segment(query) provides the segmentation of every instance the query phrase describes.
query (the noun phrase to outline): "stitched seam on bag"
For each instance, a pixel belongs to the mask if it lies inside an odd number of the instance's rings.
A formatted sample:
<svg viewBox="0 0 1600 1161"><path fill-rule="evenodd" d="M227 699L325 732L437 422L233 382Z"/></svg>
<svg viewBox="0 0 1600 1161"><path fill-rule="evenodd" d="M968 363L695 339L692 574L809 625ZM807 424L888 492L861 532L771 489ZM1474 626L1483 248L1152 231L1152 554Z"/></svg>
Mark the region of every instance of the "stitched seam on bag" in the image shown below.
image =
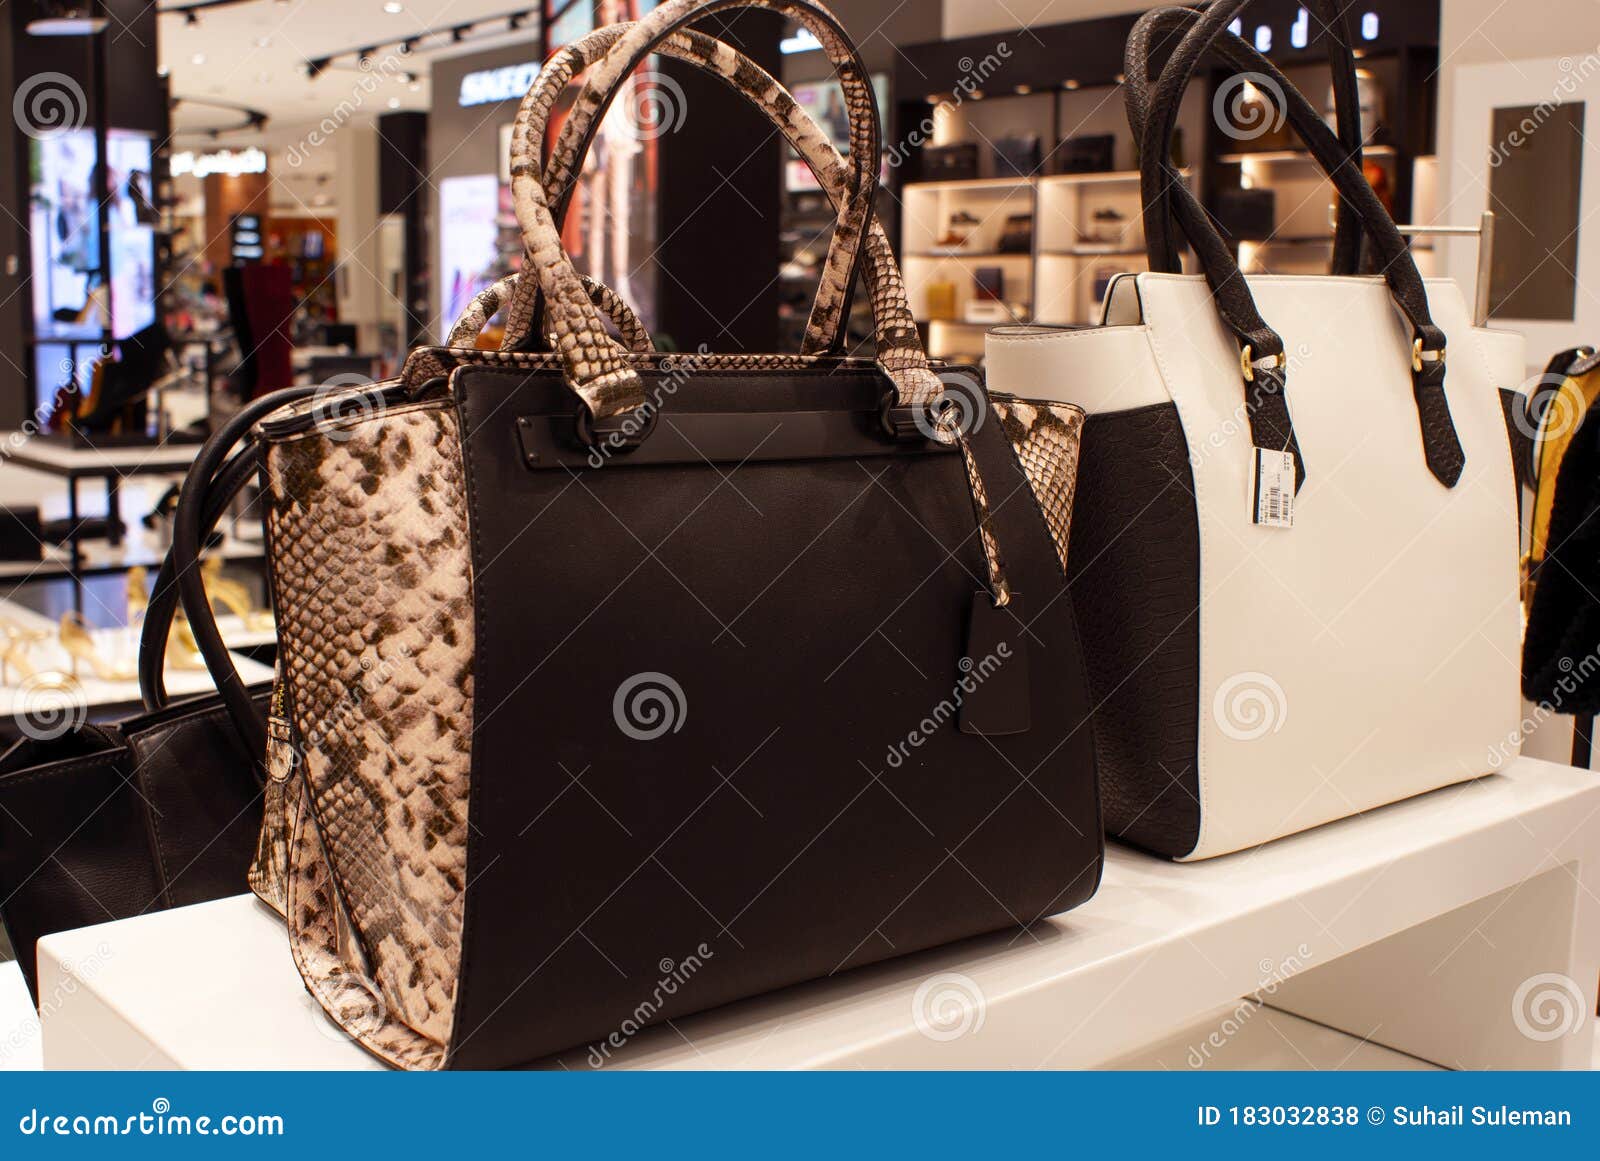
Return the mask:
<svg viewBox="0 0 1600 1161"><path fill-rule="evenodd" d="M996 344L1018 344L1061 341L1074 338L1099 337L1108 334L1129 334L1149 331L1149 323L1135 324L1106 324L1083 328L1063 329L1059 331L1019 334L988 334L987 341Z"/></svg>
<svg viewBox="0 0 1600 1161"><path fill-rule="evenodd" d="M1197 549L1197 589L1194 595L1198 645L1195 723L1196 786L1200 803L1200 816L1194 846L1185 854L1174 858L1189 858L1205 846L1209 818L1209 790L1206 777L1206 732L1203 725L1205 708L1207 620L1204 616L1205 568L1205 534L1200 476L1194 471L1192 458L1186 455L1185 462L1188 469L1194 497ZM1151 324L1148 335L1150 347L1158 369L1178 417L1188 446L1187 425L1184 421L1185 411L1172 387L1169 365L1155 327ZM1180 276L1159 276L1144 274L1139 278L1162 277L1176 278ZM1148 317L1149 303L1143 300Z"/></svg>
<svg viewBox="0 0 1600 1161"><path fill-rule="evenodd" d="M473 459L468 450L472 430L465 394L458 389L456 381L459 368L451 373L450 388L457 414L464 486L465 517L471 544L469 563L469 589L474 616L474 696L489 685L484 671L488 598L475 563L483 556L480 524L475 517L477 488ZM470 979L469 958L475 945L476 914L475 893L469 888L475 878L473 871L480 851L474 823L481 793L476 766L477 748L474 740L468 766L467 851L465 865L463 911L454 1007L449 1043L444 1046L443 1068L453 1068L458 1049L463 1040L463 1022Z"/></svg>
<svg viewBox="0 0 1600 1161"><path fill-rule="evenodd" d="M10 775L0 776L0 791L13 786L26 785L81 771L88 768L109 765L115 766L117 755L128 755L129 751L125 745L122 749L104 751L94 756L73 760L69 763L59 765L53 764L33 770L26 770Z"/></svg>

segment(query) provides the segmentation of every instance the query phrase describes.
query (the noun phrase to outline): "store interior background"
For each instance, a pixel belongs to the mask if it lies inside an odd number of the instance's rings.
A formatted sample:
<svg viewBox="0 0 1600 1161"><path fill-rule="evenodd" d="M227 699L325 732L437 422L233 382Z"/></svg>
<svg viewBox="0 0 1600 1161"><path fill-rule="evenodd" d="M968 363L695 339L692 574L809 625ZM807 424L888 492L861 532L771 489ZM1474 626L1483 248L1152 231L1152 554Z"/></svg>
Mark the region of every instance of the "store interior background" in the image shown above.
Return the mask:
<svg viewBox="0 0 1600 1161"><path fill-rule="evenodd" d="M149 150L154 265L145 283L181 373L147 432L201 429L244 355L258 353L249 389L392 373L410 347L439 339L471 294L521 262L506 170L509 124L544 50L639 8L630 0L269 0L195 5L194 0L102 0L110 27L95 38L30 35L40 0L0 3L0 83L17 98L0 127L0 392L0 431L46 428L65 383L87 392L101 342L122 360L130 335L72 316L93 279L69 270L41 307L38 264L63 221L40 167L41 134L27 132L21 98L41 76L65 75L83 95L83 130ZM859 43L881 102L887 158L879 205L932 354L958 360L981 358L984 328L999 322L1090 323L1111 272L1142 267L1138 185L1119 85L1124 37L1144 5L1119 0L834 0L831 6ZM824 199L761 117L709 76L665 60L633 109L615 108L600 136L566 240L579 265L623 293L665 350L782 350L797 347L833 219ZM1504 0L1370 0L1351 9L1383 111L1368 170L1401 221L1474 227L1491 201L1490 131L1495 110L1556 102L1579 119L1600 93L1600 7L1592 0L1540 0L1535 13ZM1553 353L1600 337L1599 231L1582 227L1600 202L1593 147L1583 135L1565 181L1522 193L1531 204L1500 217L1496 280L1551 276L1555 305L1524 318L1496 309L1494 322L1527 333L1531 375ZM1272 239L1240 241L1241 262L1255 270L1314 272L1327 261L1327 188L1285 141L1273 151L1223 136L1209 114L1216 76L1191 85L1181 119L1185 169L1213 213L1245 185L1277 191ZM158 475L128 479L119 496L130 537L81 577L47 547L44 570L12 561L3 594L51 618L76 607L98 628L119 624L128 568L160 559L139 526L171 481ZM743 12L720 27L838 132L838 95L826 59L773 14ZM1292 0L1257 0L1244 30L1319 104L1328 90L1320 49L1291 43L1303 9ZM239 349L225 270L238 265L247 284L267 267L287 272L268 341ZM63 480L10 457L0 464L0 505L37 507L46 523L69 513ZM1424 273L1452 275L1471 293L1479 262L1474 238L1416 240ZM1057 173L1061 138L1113 135L1113 155L1087 172ZM974 142L976 169L936 182L918 128L927 122L933 145ZM1033 133L1039 140L1039 176L1007 175L996 153ZM264 601L257 545L243 545L226 565ZM613 131L652 99L663 102L644 131ZM80 518L106 516L111 501L85 485ZM865 303L858 301L853 334L869 334ZM970 73L982 93L951 101Z"/></svg>

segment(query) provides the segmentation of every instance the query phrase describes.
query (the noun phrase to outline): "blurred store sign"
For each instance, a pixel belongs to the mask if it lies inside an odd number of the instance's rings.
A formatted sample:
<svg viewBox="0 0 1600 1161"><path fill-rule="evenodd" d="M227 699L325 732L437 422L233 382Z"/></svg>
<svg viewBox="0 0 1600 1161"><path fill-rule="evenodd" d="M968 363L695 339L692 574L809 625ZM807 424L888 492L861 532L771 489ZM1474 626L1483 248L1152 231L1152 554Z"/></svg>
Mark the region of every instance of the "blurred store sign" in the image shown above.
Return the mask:
<svg viewBox="0 0 1600 1161"><path fill-rule="evenodd" d="M462 77L458 99L459 106L468 107L522 98L531 88L541 68L538 62L529 63L469 73Z"/></svg>
<svg viewBox="0 0 1600 1161"><path fill-rule="evenodd" d="M265 173L267 169L267 154L259 148L250 147L239 151L229 150L201 153L187 151L174 154L170 162L171 173L174 177L189 174L201 179L214 173L232 176Z"/></svg>

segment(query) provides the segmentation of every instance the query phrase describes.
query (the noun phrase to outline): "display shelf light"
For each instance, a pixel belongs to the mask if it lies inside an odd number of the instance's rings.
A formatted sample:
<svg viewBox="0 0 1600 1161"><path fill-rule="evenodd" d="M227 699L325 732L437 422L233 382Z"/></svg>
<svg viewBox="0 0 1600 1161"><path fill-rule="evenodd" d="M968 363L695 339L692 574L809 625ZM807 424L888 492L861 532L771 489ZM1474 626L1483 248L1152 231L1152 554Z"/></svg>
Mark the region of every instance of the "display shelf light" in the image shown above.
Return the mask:
<svg viewBox="0 0 1600 1161"><path fill-rule="evenodd" d="M36 16L26 26L26 31L33 36L84 36L96 34L104 30L109 22L107 17L97 14L95 3L66 0L36 0L35 7Z"/></svg>

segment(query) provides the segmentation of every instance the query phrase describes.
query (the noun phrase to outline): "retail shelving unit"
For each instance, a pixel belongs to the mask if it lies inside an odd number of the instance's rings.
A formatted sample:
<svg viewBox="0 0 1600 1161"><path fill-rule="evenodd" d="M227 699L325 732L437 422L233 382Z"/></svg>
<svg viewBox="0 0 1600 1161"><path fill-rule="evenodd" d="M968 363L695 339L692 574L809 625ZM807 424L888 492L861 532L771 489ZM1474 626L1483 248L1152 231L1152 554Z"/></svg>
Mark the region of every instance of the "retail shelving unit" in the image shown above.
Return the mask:
<svg viewBox="0 0 1600 1161"><path fill-rule="evenodd" d="M855 970L647 1030L610 1057L616 1066L671 1068L895 1067L903 1068L1084 1067L1125 1062L1199 1028L1193 1043L1207 1043L1206 1019L1221 1008L1264 1005L1437 1065L1464 1068L1588 1068L1593 1055L1595 964L1600 962L1600 779L1590 772L1519 757L1494 776L1404 801L1240 853L1193 864L1176 864L1112 845L1099 893L1080 909L1030 926ZM376 1062L330 1024L299 981L280 918L248 895L50 937L40 943L41 990L62 999L44 1014L44 1063L51 1068L375 1068ZM172 990L173 974L198 961L211 968ZM1566 998L1564 1023L1551 1026L1552 987ZM576 1049L551 1065L586 1068L586 1050ZM1228 1067L1252 1064L1233 1052Z"/></svg>
<svg viewBox="0 0 1600 1161"><path fill-rule="evenodd" d="M1000 323L1015 321L1059 325L1084 325L1096 321L1105 290L1113 274L1145 270L1139 173L1128 171L908 183L902 190L902 266L913 313L926 330L931 355L955 359L981 357L984 330ZM974 319L968 313L976 296L976 272L983 267L997 268L1004 282L1005 317ZM1025 214L1033 221L1029 249L1007 252L997 248L1008 218ZM961 245L949 243L952 219L963 212L976 220ZM934 311L935 286L949 285L945 314Z"/></svg>

